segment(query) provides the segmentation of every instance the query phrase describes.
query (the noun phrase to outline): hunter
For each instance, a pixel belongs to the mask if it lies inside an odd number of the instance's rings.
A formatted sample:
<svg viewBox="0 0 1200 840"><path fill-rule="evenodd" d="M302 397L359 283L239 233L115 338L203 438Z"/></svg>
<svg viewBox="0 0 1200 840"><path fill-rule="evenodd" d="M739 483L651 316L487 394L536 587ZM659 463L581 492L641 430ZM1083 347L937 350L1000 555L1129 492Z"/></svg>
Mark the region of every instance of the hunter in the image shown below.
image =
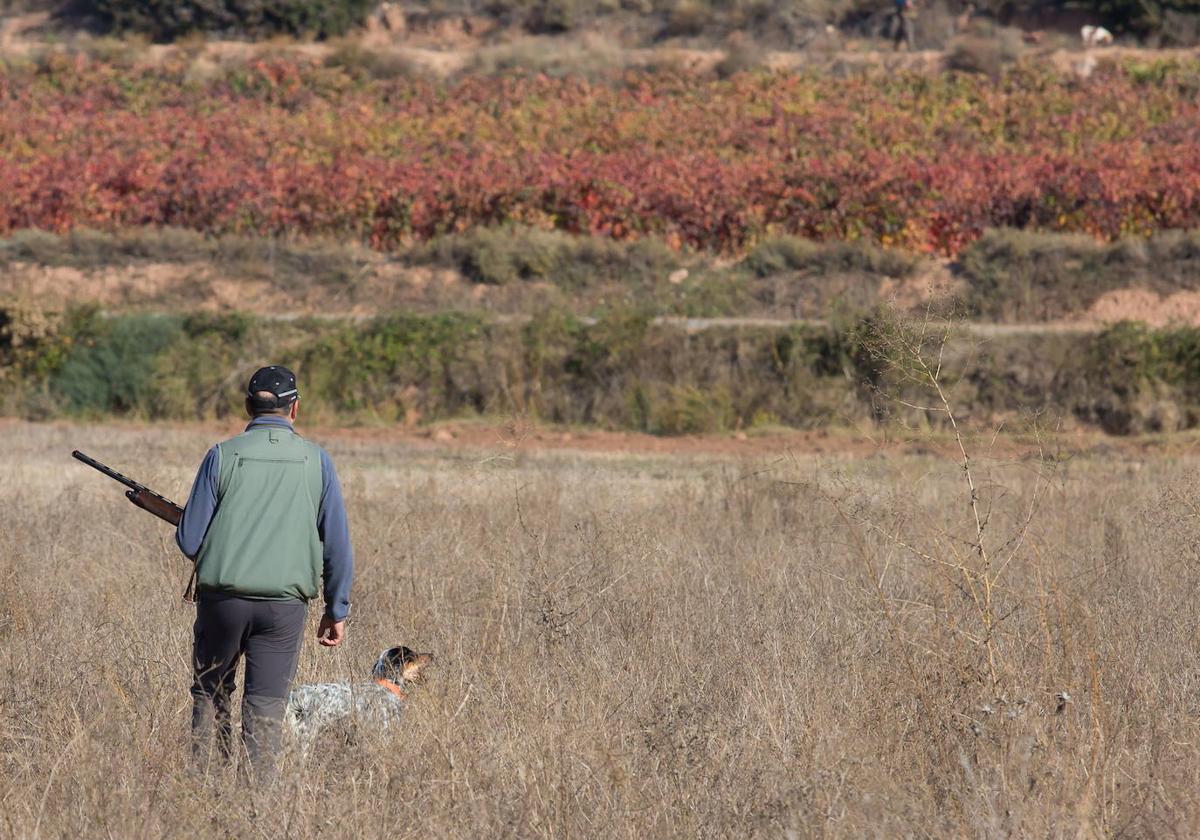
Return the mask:
<svg viewBox="0 0 1200 840"><path fill-rule="evenodd" d="M894 50L899 50L902 42L910 52L914 49L914 19L916 15L914 0L894 0L892 27L893 46Z"/></svg>
<svg viewBox="0 0 1200 840"><path fill-rule="evenodd" d="M199 767L206 766L215 742L220 757L228 762L233 750L230 702L239 658L246 658L241 735L253 775L261 780L273 776L290 685L295 675L308 604L323 587L324 608L316 631L319 644L334 648L343 642L353 570L352 550L341 488L332 461L324 450L295 432L299 395L294 374L280 365L258 369L249 382L244 406L251 419L244 432L211 448L202 462L177 529L177 546L195 562L197 613L194 627L192 711L193 757Z"/></svg>

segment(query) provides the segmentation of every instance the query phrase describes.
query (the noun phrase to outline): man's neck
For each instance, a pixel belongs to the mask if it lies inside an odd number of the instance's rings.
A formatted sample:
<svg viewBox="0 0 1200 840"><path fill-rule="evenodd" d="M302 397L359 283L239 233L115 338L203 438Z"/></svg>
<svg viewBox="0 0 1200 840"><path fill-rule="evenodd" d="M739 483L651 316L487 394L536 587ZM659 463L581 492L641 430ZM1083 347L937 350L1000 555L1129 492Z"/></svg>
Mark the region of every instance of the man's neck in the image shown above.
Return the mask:
<svg viewBox="0 0 1200 840"><path fill-rule="evenodd" d="M258 425L270 425L291 427L293 425L292 421L289 417L281 415L266 414L253 417L247 427L248 428Z"/></svg>

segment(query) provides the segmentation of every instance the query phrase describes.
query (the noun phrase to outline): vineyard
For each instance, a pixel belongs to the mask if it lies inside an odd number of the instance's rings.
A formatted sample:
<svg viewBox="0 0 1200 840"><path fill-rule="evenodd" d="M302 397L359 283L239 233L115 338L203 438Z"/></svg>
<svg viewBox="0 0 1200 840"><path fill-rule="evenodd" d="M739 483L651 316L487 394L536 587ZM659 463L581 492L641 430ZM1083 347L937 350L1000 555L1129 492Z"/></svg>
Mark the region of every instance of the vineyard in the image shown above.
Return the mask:
<svg viewBox="0 0 1200 840"><path fill-rule="evenodd" d="M750 73L723 80L666 73L624 76L607 82L510 76L442 82L413 78L376 80L304 59L265 59L200 75L183 60L143 69L53 53L41 62L11 63L0 72L0 232L167 225L209 233L339 238L390 251L448 233L507 223L629 240L653 236L672 245L738 255L769 236L794 235L816 240L869 240L915 252L955 255L994 227L1085 233L1105 240L1200 224L1200 63L1165 62L1105 68L1085 82L1034 66L1013 70L1000 80L968 75L871 74L855 76Z"/></svg>

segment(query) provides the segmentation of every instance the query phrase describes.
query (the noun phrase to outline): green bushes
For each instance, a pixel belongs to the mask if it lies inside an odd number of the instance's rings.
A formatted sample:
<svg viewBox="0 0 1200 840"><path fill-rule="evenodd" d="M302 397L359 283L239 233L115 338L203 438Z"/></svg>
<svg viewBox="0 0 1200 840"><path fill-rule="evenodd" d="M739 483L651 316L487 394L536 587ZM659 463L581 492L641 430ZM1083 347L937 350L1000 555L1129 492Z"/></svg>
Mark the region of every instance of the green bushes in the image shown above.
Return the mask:
<svg viewBox="0 0 1200 840"><path fill-rule="evenodd" d="M53 402L25 400L25 413L134 415L143 417L208 418L240 414L242 381L258 365L272 359L294 366L301 378L308 416L330 421L415 421L469 415L517 412L554 422L592 424L673 434L720 430L748 425L756 417L771 416L792 424L820 423L824 409L813 393L827 387L820 359L829 337L818 331L714 330L693 334L669 327L654 327L645 312L616 308L597 323L588 324L563 311L546 312L524 323L488 321L468 315L392 316L365 322L273 322L238 316L101 316L93 312L73 312L27 347L26 364L0 356L5 374L0 380L7 406L48 392Z"/></svg>
<svg viewBox="0 0 1200 840"><path fill-rule="evenodd" d="M731 427L735 417L731 397L725 388L720 387L710 392L690 386L667 386L665 399L654 414L648 430L666 434L693 434L723 431Z"/></svg>
<svg viewBox="0 0 1200 840"><path fill-rule="evenodd" d="M1097 297L1112 286L1113 274L1104 270L1105 246L1086 236L1047 235L1013 230L992 230L967 249L961 259L962 270L970 288L969 298L973 311L985 318L1032 322L1059 317L1070 312L1083 310Z"/></svg>
<svg viewBox="0 0 1200 840"><path fill-rule="evenodd" d="M596 323L586 323L563 311L547 311L523 323L462 315L396 315L359 323L329 321L275 322L243 316L108 316L81 310L56 319L6 311L0 319L0 408L32 416L105 415L191 419L241 415L243 382L258 365L277 360L298 370L307 416L322 422L422 422L446 418L516 413L550 422L676 434L718 432L770 422L799 428L893 419L906 423L937 424L945 417L913 407L928 402L928 395L878 352L881 324L868 319L839 328L712 328L694 332L654 324L644 311L616 308ZM1118 434L1200 427L1200 329L1152 330L1130 324L1092 334L1038 333L978 341L964 334L942 353L943 385L952 391L961 417L987 423L1038 415L1040 423L1077 420ZM14 351L12 335L25 335Z"/></svg>
<svg viewBox="0 0 1200 840"><path fill-rule="evenodd" d="M69 341L70 349L50 380L51 391L67 406L75 412L128 414L134 412L157 413L157 397L153 377L156 359L180 334L179 318L164 315L130 316L113 319L100 318L93 313L81 313L70 319L64 331Z"/></svg>
<svg viewBox="0 0 1200 840"><path fill-rule="evenodd" d="M617 308L590 326L563 312L546 312L523 324L489 322L458 316L384 318L356 328L342 328L296 360L309 391L338 411L385 419L416 416L427 419L460 415L517 412L553 422L587 424L671 434L716 431L748 425L757 416L773 415L791 424L806 425L828 419L828 405L816 384L823 374L815 366L820 355L811 348L828 340L820 331L788 330L793 340L781 353L772 331L726 329L690 334L673 328L653 326L645 312ZM835 391L847 389L835 376Z"/></svg>
<svg viewBox="0 0 1200 840"><path fill-rule="evenodd" d="M961 271L969 287L968 302L973 313L983 318L1007 322L1039 322L1084 312L1106 292L1124 288L1139 287L1163 293L1200 288L1200 232L1166 232L1147 239L1132 238L1104 244L1084 235L1051 234L1012 230L991 230L965 251L961 258Z"/></svg>
<svg viewBox="0 0 1200 840"><path fill-rule="evenodd" d="M0 267L21 263L44 266L67 267L87 271L149 263L209 263L228 274L252 279L275 278L290 284L342 284L357 276L373 258L370 252L353 246L316 241L296 242L259 237L228 236L217 238L186 229L162 227L130 229L113 233L80 228L61 235L34 229L19 230L0 240Z"/></svg>
<svg viewBox="0 0 1200 840"><path fill-rule="evenodd" d="M372 0L75 0L75 12L93 16L113 31L139 33L158 41L169 41L194 32L216 33L225 36L257 38L280 34L323 38L343 34L352 27L362 23L373 4Z"/></svg>
<svg viewBox="0 0 1200 840"><path fill-rule="evenodd" d="M218 315L194 314L180 318L179 329L170 342L155 356L148 404L137 407L137 412L153 417L217 418L241 415L245 381L258 365L257 360L268 358L279 344L300 340L307 325L303 323L270 323L238 314Z"/></svg>
<svg viewBox="0 0 1200 840"><path fill-rule="evenodd" d="M1116 33L1130 32L1139 36L1159 36L1164 46L1175 45L1194 45L1198 34L1196 21L1200 16L1200 4L1194 0L1170 0L1166 3L1155 0L1092 0L1088 4L1094 9L1100 19Z"/></svg>
<svg viewBox="0 0 1200 840"><path fill-rule="evenodd" d="M1098 336L1087 349L1084 368L1088 377L1082 388L1091 398L1079 408L1079 417L1114 434L1141 432L1171 432L1196 426L1200 421L1200 329L1188 327L1168 330L1151 330L1140 324L1127 323L1114 326Z"/></svg>
<svg viewBox="0 0 1200 840"><path fill-rule="evenodd" d="M857 7L871 7L860 0L748 0L436 0L420 7L420 13L433 18L458 15L485 15L505 26L518 26L532 33L558 34L579 31L601 18L621 16L624 37L638 34L643 42L656 42L672 38L705 38L711 41L722 39L735 32L749 33L761 46L786 47L799 45L811 27L840 19Z"/></svg>
<svg viewBox="0 0 1200 840"><path fill-rule="evenodd" d="M347 415L389 421L415 416L430 418L488 410L492 390L486 381L488 365L482 321L474 316L445 314L428 317L402 315L380 318L363 325L337 325L318 340L283 356L302 375L304 394L313 394L312 408L331 415Z"/></svg>
<svg viewBox="0 0 1200 840"><path fill-rule="evenodd" d="M197 232L174 228L138 229L116 233L103 232L80 228L61 235L35 229L18 230L0 240L0 265L22 262L50 266L66 266L84 270L145 260L168 262L182 262L209 259L214 256L214 241Z"/></svg>
<svg viewBox="0 0 1200 840"><path fill-rule="evenodd" d="M803 272L820 275L855 272L898 278L903 278L912 275L920 264L920 258L910 253L882 248L866 239L850 242L839 241L820 243L798 237L784 236L765 240L750 252L744 260L744 266L757 276L763 277L784 272Z"/></svg>
<svg viewBox="0 0 1200 840"><path fill-rule="evenodd" d="M74 310L61 317L47 316L32 318L28 312L10 308L0 312L0 323L21 325L25 336L16 351L3 352L5 328L0 326L0 374L0 383L25 392L32 400L27 408L34 414L134 415L151 418L217 418L240 412L244 380L255 367L254 359L267 357L278 344L301 340L305 324L272 325L241 315L128 315L109 318L91 309Z"/></svg>
<svg viewBox="0 0 1200 840"><path fill-rule="evenodd" d="M416 263L435 263L457 267L471 282L502 285L524 281L546 281L568 290L597 285L603 282L624 281L639 285L648 279L663 278L679 265L679 256L657 240L642 240L626 243L605 238L573 236L562 232L512 226L477 228L468 233L441 237L413 251L406 259Z"/></svg>

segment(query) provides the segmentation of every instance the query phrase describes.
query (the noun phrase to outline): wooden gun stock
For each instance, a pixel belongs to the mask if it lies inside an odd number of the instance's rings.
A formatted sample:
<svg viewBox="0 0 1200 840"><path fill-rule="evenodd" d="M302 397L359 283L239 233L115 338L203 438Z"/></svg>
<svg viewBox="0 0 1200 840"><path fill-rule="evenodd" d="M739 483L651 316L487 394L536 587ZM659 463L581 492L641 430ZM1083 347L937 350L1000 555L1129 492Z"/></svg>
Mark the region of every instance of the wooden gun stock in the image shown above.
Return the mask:
<svg viewBox="0 0 1200 840"><path fill-rule="evenodd" d="M73 457L127 487L126 497L136 506L160 518L174 526L178 526L183 509L166 498L100 462L93 459L76 449L71 453Z"/></svg>
<svg viewBox="0 0 1200 840"><path fill-rule="evenodd" d="M128 490L125 495L134 505L177 527L183 512L179 506L148 490Z"/></svg>

